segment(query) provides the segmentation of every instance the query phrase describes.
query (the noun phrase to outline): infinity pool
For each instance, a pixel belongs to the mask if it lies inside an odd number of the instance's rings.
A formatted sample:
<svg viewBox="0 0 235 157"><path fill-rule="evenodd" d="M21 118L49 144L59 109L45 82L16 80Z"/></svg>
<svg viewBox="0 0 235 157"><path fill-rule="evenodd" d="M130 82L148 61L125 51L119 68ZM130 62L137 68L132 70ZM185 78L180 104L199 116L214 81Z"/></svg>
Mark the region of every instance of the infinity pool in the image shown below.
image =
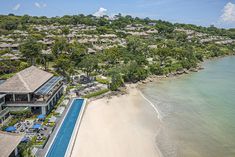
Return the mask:
<svg viewBox="0 0 235 157"><path fill-rule="evenodd" d="M54 140L53 141L52 145L51 145L47 154L46 157L64 157L68 146L76 123L79 116L79 114L84 102L84 99L74 99L68 112L67 113L65 118L60 127L58 132Z"/></svg>

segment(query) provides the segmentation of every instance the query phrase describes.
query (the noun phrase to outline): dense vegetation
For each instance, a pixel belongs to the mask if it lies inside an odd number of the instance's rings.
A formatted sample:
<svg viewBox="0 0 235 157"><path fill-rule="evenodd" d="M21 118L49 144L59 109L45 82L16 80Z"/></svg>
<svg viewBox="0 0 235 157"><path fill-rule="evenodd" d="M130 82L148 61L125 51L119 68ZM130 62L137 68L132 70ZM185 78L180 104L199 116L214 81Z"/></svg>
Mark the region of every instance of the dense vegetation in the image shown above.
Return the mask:
<svg viewBox="0 0 235 157"><path fill-rule="evenodd" d="M126 25L131 24L137 23L140 24L147 24L151 22L156 22L157 24L156 26L161 33L171 33L174 29L175 27L179 27L199 31L197 32L202 32L207 33L213 35L217 35L228 36L233 39L235 39L235 30L234 28L230 29L219 29L212 25L210 27L206 27L198 26L190 24L181 24L177 23L173 24L172 23L160 20L152 20L148 18L143 19L139 18L138 17L134 18L128 15L127 16L123 16L120 14L115 16L118 19L114 20L110 25L109 19L108 21L105 17L103 18L97 18L91 15L86 16L82 14L78 15L74 15L72 16L66 15L62 17L55 17L49 18L45 16L41 16L41 17L25 15L23 16L17 16L13 14L8 14L10 15L0 15L0 25L1 31L0 29L1 34L3 33L7 33L12 30L19 29L23 30L27 29L31 29L30 28L29 24L39 24L46 25L55 24L66 25L73 24L71 25L84 24L89 26L94 25L92 26L97 26L99 27L98 31L101 32L106 32L113 31L116 29L124 28Z"/></svg>
<svg viewBox="0 0 235 157"><path fill-rule="evenodd" d="M87 16L81 15L68 16L47 18L48 17L34 17L26 15L22 16L8 15L0 15L0 34L9 34L14 30L28 30L30 33L30 38L24 41L21 45L20 49L23 57L20 61L0 62L0 75L2 75L16 72L30 65L35 64L43 66L46 69L53 67L57 73L64 76L69 80L71 75L78 73L82 71L89 76L101 75L109 77L111 81L110 88L116 90L126 82L136 82L144 79L149 75L164 75L175 72L197 67L197 64L207 58L222 56L234 53L235 44L223 45L219 45L211 42L207 43L203 43L187 40L187 36L184 32L173 31L177 28L182 28L204 33L211 35L217 35L230 38L235 40L235 29L219 29L213 26L207 28L188 24L173 24L165 21L157 20L134 18L130 16L122 16L118 14L115 20L110 21L106 17L98 18L91 15ZM93 54L88 54L87 49L90 45L73 42L68 42L66 38L60 37L56 38L51 50L52 54L43 54L42 51L45 45L38 43L37 40L44 38L45 34L32 29L31 24L49 25L54 24L65 25L61 33L65 35L70 32L66 25L70 25L84 24L88 26L95 26L98 28L91 32L85 32L88 34L115 34L119 37L125 38L127 42L125 47L119 46L103 50L101 52ZM158 34L154 36L144 37L128 35L115 31L124 28L130 24L140 24L144 26L148 29L152 28L158 30ZM150 26L149 23L156 23L156 25ZM150 48L149 45L155 45L155 48ZM4 51L0 51L1 54L7 53ZM56 31L51 33L56 35Z"/></svg>

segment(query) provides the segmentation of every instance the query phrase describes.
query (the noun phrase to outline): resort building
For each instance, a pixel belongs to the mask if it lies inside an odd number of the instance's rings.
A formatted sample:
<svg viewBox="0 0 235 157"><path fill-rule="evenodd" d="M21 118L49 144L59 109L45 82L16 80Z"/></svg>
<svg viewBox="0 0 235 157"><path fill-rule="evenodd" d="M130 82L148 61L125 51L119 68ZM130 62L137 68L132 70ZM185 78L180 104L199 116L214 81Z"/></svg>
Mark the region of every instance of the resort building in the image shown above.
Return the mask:
<svg viewBox="0 0 235 157"><path fill-rule="evenodd" d="M5 98L4 99L3 109L8 108L11 110L19 110L23 109L28 108L34 113L42 114L46 114L50 112L53 107L57 102L63 93L63 86L62 77L54 76L50 73L42 70L34 66L25 69L19 72L12 77L5 81L4 83L0 84L0 94L3 94Z"/></svg>
<svg viewBox="0 0 235 157"><path fill-rule="evenodd" d="M23 137L23 136L19 134L11 133L0 131L0 156L3 157L15 157L19 156L18 149L17 147L21 141Z"/></svg>
<svg viewBox="0 0 235 157"><path fill-rule="evenodd" d="M5 94L0 94L0 126L3 125L5 120L10 116L9 109L7 108L3 108L3 106L5 103Z"/></svg>

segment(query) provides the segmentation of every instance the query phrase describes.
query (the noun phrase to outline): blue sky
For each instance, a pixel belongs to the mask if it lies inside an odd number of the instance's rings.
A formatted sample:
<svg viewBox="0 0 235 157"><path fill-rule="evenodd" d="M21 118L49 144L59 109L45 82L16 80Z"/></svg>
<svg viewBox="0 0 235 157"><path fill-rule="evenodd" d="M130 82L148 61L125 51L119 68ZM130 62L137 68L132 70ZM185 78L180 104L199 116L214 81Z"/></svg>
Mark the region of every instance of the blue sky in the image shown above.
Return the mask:
<svg viewBox="0 0 235 157"><path fill-rule="evenodd" d="M13 13L19 15L25 15L23 14L42 16L58 16L78 14L82 13L85 14L89 14L100 13L110 15L121 13L125 15L129 15L141 17L149 17L153 19L160 19L169 21L173 22L186 23L190 23L204 26L208 26L212 24L218 27L231 28L235 28L235 0L0 0L0 14L4 14Z"/></svg>

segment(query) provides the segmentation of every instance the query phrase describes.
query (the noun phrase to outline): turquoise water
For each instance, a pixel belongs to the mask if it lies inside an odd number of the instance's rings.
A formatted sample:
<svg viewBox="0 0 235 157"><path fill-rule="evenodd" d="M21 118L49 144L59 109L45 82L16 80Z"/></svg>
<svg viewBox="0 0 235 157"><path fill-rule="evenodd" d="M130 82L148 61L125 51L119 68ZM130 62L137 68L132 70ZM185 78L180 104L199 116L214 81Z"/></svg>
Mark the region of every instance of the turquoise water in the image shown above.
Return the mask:
<svg viewBox="0 0 235 157"><path fill-rule="evenodd" d="M47 155L47 157L64 157L69 143L71 137L76 123L78 117L84 100L82 99L75 99L73 102L73 103L59 130L57 135L51 146Z"/></svg>
<svg viewBox="0 0 235 157"><path fill-rule="evenodd" d="M204 70L197 73L182 76L178 78L163 80L148 84L141 89L143 93L158 109L162 118L160 131L156 137L156 142L163 155L166 157L235 157L235 57L233 56L206 62L203 64Z"/></svg>

